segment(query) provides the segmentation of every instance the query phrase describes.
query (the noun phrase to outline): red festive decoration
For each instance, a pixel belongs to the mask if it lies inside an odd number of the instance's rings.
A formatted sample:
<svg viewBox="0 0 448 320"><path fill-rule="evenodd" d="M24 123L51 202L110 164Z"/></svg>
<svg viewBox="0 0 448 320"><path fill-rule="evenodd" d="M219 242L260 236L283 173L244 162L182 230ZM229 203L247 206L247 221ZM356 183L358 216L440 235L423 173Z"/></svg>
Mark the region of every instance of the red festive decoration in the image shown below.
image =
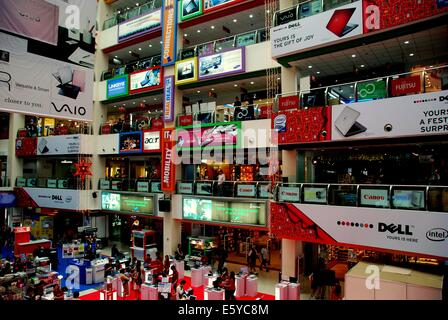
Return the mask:
<svg viewBox="0 0 448 320"><path fill-rule="evenodd" d="M76 177L77 176L81 177L82 182L84 183L86 176L92 176L92 172L90 170L92 163L85 161L87 160L81 159L79 163L74 163L75 168L76 166L76 171L73 175Z"/></svg>

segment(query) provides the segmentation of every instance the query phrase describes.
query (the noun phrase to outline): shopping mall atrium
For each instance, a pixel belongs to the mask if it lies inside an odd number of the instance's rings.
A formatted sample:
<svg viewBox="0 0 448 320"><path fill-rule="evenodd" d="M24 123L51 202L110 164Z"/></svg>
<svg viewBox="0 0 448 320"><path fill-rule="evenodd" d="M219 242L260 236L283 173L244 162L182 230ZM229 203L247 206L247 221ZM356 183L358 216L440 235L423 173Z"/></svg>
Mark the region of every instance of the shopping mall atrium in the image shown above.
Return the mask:
<svg viewBox="0 0 448 320"><path fill-rule="evenodd" d="M448 0L9 0L0 0L0 300L446 300L448 282Z"/></svg>

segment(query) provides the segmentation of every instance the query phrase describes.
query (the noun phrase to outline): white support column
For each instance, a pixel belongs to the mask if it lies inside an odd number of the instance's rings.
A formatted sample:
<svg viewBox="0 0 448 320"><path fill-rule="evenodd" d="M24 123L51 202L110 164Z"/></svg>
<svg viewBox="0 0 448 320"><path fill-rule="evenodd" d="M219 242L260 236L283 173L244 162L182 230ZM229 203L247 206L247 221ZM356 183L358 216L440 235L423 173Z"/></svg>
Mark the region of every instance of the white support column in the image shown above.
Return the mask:
<svg viewBox="0 0 448 320"><path fill-rule="evenodd" d="M178 244L181 243L181 221L176 219L181 218L182 204L182 195L173 195L171 203L171 213L164 213L163 228L163 255L173 255L176 249Z"/></svg>
<svg viewBox="0 0 448 320"><path fill-rule="evenodd" d="M298 261L298 257L303 254L303 249L302 242L300 241L286 239L282 239L282 250L281 254L282 258L282 280L289 280L289 277L298 277L297 271Z"/></svg>

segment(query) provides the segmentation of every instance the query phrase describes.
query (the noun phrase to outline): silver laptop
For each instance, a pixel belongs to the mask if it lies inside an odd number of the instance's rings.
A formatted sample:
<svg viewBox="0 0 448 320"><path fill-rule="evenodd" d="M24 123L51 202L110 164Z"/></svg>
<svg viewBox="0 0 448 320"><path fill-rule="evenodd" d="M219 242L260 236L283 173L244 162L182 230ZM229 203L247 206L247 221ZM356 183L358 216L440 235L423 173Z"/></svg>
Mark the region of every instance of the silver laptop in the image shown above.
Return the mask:
<svg viewBox="0 0 448 320"><path fill-rule="evenodd" d="M366 131L368 129L356 121L360 117L360 112L357 111L349 107L345 107L341 113L337 118L335 122L335 126L344 137L349 137Z"/></svg>

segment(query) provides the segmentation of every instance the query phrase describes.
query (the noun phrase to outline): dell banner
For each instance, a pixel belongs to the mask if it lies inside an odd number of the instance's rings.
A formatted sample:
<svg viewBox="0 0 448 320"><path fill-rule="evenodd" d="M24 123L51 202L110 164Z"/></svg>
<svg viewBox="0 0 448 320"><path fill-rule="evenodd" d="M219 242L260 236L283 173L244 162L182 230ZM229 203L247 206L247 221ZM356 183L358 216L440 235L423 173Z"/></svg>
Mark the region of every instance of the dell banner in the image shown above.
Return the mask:
<svg viewBox="0 0 448 320"><path fill-rule="evenodd" d="M20 38L0 33L0 50L8 53L7 57L0 64L0 111L29 114L36 116L60 118L85 121L93 121L92 107L93 95L93 70L81 66L47 58L27 52L28 41Z"/></svg>
<svg viewBox="0 0 448 320"><path fill-rule="evenodd" d="M272 57L277 58L285 55L299 52L306 49L324 44L328 44L345 40L363 33L363 23L362 0L357 2L343 6L308 17L274 27L270 31L271 47Z"/></svg>
<svg viewBox="0 0 448 320"><path fill-rule="evenodd" d="M424 135L444 134L448 133L448 90L445 91L389 98L364 102L354 103L347 105L338 105L332 106L332 128L331 136L332 140L342 140L367 139Z"/></svg>
<svg viewBox="0 0 448 320"><path fill-rule="evenodd" d="M63 155L86 154L94 154L94 149L93 136L77 134L75 135L47 136L48 137L38 137L37 144L37 155Z"/></svg>
<svg viewBox="0 0 448 320"><path fill-rule="evenodd" d="M271 213L271 233L277 237L319 243L338 245L352 245L364 247L382 249L387 251L412 253L439 257L448 258L448 214L436 212L427 212L423 214L419 210L384 209L355 207L323 206L293 203L285 204L272 202L270 207ZM387 194L378 194L374 196L379 199Z"/></svg>
<svg viewBox="0 0 448 320"><path fill-rule="evenodd" d="M49 208L71 210L80 210L80 199L81 191L77 190L61 189L39 188L30 188L26 187L21 189L36 205L37 207L42 208Z"/></svg>
<svg viewBox="0 0 448 320"><path fill-rule="evenodd" d="M174 160L175 152L174 154L175 138L175 129L172 128L163 130L162 151L162 177L161 190L165 192L174 192L176 187L176 168Z"/></svg>
<svg viewBox="0 0 448 320"><path fill-rule="evenodd" d="M177 2L174 0L164 0L163 9L163 19L162 42L163 40L162 49L162 66L167 66L172 65L176 62L177 32L176 28L177 24Z"/></svg>

